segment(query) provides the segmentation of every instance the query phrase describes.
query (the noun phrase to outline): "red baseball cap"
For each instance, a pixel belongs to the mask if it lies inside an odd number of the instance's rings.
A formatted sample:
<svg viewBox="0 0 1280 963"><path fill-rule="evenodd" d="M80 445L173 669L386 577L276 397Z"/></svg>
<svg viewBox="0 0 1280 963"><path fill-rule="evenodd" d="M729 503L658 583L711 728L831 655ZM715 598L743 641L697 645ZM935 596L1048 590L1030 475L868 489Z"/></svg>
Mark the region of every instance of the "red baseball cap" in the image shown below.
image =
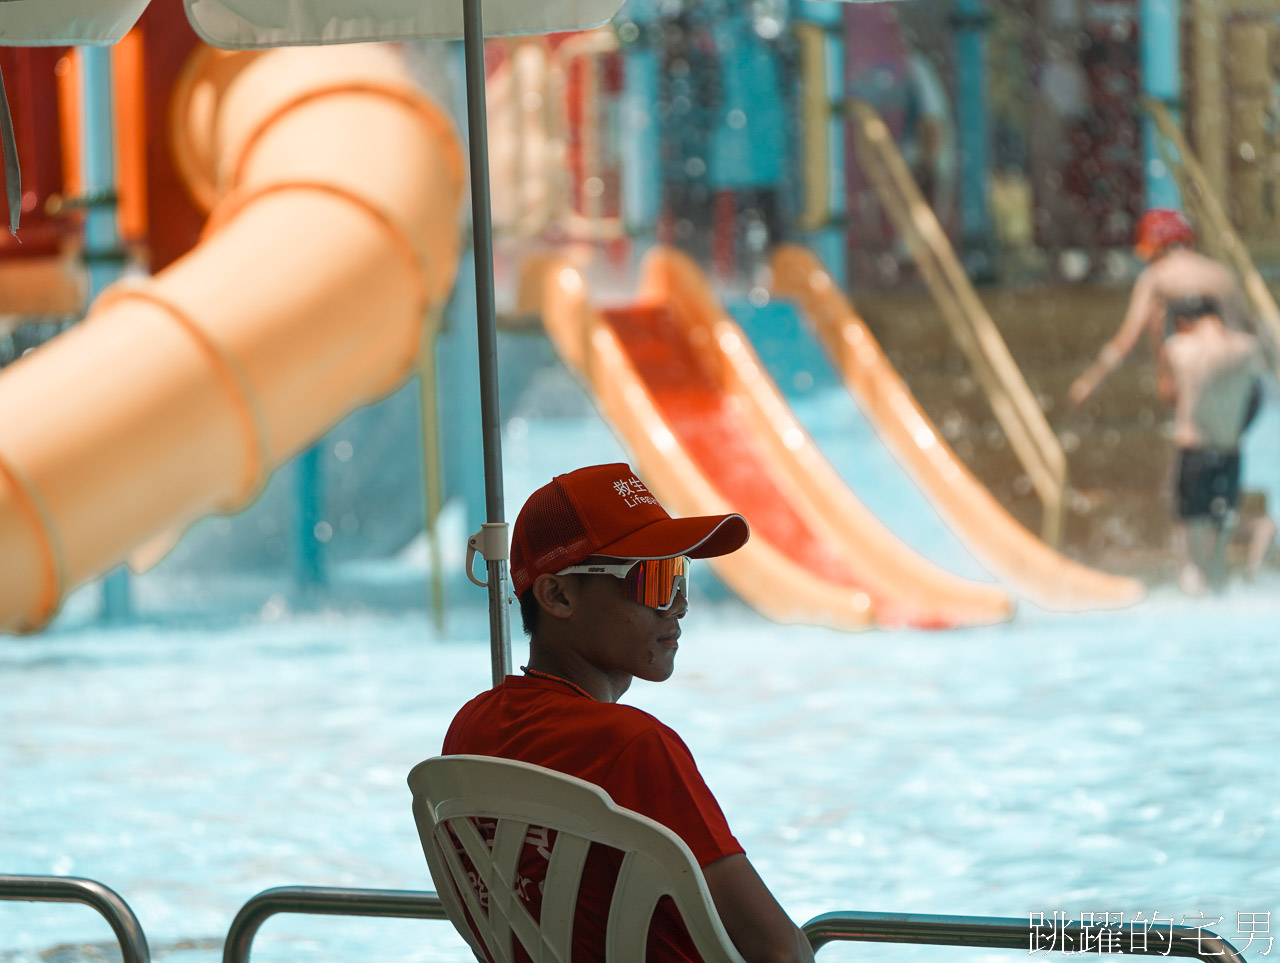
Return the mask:
<svg viewBox="0 0 1280 963"><path fill-rule="evenodd" d="M627 463L588 466L559 476L530 495L516 519L512 535L511 574L515 595L522 595L539 575L554 573L596 555L624 559L661 559L685 555L701 559L732 553L746 542L750 532L744 517L734 514L672 518Z"/></svg>

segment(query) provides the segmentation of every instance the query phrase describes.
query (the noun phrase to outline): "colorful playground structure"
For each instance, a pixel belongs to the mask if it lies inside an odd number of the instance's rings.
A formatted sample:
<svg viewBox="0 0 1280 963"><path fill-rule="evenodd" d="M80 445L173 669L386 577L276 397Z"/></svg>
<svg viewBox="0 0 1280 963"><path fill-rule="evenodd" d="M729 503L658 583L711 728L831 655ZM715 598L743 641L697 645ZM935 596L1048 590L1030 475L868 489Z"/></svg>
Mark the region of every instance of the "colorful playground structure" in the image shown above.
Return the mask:
<svg viewBox="0 0 1280 963"><path fill-rule="evenodd" d="M118 281L97 298L85 322L0 378L0 409L6 413L0 522L6 629L28 630L46 624L69 589L105 571L149 539L164 538L210 511L234 512L254 499L271 471L354 407L389 392L415 368L424 334L422 322L451 288L460 238L453 227L464 185L462 158L450 120L414 87L390 50L363 45L331 51L288 50L239 56L196 47L174 121L201 184L215 185L216 196L201 244L148 281ZM362 136L334 141L331 132L351 127Z"/></svg>
<svg viewBox="0 0 1280 963"><path fill-rule="evenodd" d="M921 107L857 96L877 69L903 91L920 68L890 6L839 8L801 1L793 12L688 14L675 41L655 40L668 25L640 4L601 30L492 44L488 88L501 308L515 324L534 315L656 493L678 513L742 511L754 528L749 549L717 563L717 574L741 599L771 619L843 628L973 626L1011 618L1019 599L1064 612L1131 605L1144 593L1137 580L1103 572L1063 553L1070 489L1067 454L965 273L992 271L995 236L983 184L987 162L973 124L949 122L965 162L912 155L908 144ZM197 517L239 511L260 493L270 473L345 416L422 371L425 395L437 391L427 364L460 261L463 154L449 113L422 90L424 56L371 45L263 52L219 52L198 42L170 7L157 2L114 51L114 184L96 187L82 155L85 55L57 48L7 52L2 66L31 80L13 106L28 184L22 249L0 244L0 315L75 318L93 293L85 320L0 373L0 631L36 632L51 620L67 593L129 559L142 568L159 558ZM721 296L745 288L793 303L850 393L909 477L996 581L976 582L947 572L905 545L867 509L807 435ZM879 344L848 290L909 253L962 350L1039 505L1039 538L966 464ZM971 84L984 57L974 20L960 31L952 65L958 85ZM802 122L792 127L781 97L778 46L792 38ZM118 244L82 239L77 210L117 213ZM657 106L688 101L688 123L661 132ZM857 59L872 36L887 37L883 65ZM138 275L103 285L81 262ZM1255 27L1233 24L1229 43L1252 50ZM712 108L687 94L717 76ZM448 494L471 499L466 482L453 475ZM1215 78L1197 76L1199 98Z"/></svg>

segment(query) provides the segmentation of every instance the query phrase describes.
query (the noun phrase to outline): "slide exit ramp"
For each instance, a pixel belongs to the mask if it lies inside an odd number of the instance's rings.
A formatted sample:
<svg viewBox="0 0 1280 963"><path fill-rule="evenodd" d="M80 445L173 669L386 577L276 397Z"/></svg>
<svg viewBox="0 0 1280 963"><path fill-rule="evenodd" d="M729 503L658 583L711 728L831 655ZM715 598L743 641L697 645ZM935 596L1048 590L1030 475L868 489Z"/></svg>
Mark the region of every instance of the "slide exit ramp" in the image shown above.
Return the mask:
<svg viewBox="0 0 1280 963"><path fill-rule="evenodd" d="M883 526L850 491L799 424L736 323L726 314L697 265L674 250L656 247L644 259L639 292L633 304L607 309L594 304L584 274L566 261L551 264L542 281L544 324L561 357L584 383L605 418L631 452L634 464L658 497L680 515L740 511L751 525L752 536L744 550L710 562L724 582L750 605L772 620L854 630L873 626L947 628L987 624L1010 618L1014 607L1008 595L998 586L958 578L916 554Z"/></svg>
<svg viewBox="0 0 1280 963"><path fill-rule="evenodd" d="M986 569L1018 595L1050 611L1078 611L1126 607L1141 600L1145 590L1140 582L1090 569L1060 554L1021 525L965 466L918 404L872 334L815 255L800 246L786 245L777 248L772 261L772 293L797 303L859 406L897 459L947 523Z"/></svg>

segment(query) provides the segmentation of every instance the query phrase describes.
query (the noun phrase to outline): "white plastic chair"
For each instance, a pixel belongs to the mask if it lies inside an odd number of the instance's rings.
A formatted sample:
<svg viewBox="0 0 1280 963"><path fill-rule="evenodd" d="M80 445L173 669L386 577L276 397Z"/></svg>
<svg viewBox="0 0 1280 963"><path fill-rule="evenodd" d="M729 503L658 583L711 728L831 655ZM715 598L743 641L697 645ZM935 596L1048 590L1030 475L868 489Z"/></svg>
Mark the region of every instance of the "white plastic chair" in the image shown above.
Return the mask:
<svg viewBox="0 0 1280 963"><path fill-rule="evenodd" d="M605 792L594 784L531 764L483 756L456 755L431 758L414 767L409 776L415 818L432 878L451 922L482 960L511 963L514 935L535 963L570 963L579 882L590 844L595 841L624 853L606 925L605 963L643 963L650 918L661 896L671 896L697 949L707 963L743 963L717 914L702 873L687 845L669 829L649 818L616 805ZM530 826L555 830L557 834L544 881L540 922L535 920L516 894L515 875ZM459 841L488 895L485 909L449 832ZM490 847L475 820L497 821ZM464 915L464 906L479 932L479 941Z"/></svg>

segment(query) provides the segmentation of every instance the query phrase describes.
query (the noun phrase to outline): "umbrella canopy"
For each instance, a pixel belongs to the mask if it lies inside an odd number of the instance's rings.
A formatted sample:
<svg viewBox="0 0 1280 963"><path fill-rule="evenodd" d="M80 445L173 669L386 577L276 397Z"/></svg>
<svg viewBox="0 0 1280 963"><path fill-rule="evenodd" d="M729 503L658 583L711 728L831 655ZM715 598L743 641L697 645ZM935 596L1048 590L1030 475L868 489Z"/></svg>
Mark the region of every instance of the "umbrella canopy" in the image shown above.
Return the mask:
<svg viewBox="0 0 1280 963"><path fill-rule="evenodd" d="M104 45L117 42L133 27L150 0L40 0L40 2L13 2L0 5L0 45L23 46Z"/></svg>
<svg viewBox="0 0 1280 963"><path fill-rule="evenodd" d="M454 0L233 0L184 0L187 15L198 36L216 47L239 48L421 39L457 39L464 33L462 4ZM139 18L150 0L30 0L0 4L0 46L101 45L118 42ZM489 36L577 30L599 25L612 18L622 0L483 0L484 33Z"/></svg>

